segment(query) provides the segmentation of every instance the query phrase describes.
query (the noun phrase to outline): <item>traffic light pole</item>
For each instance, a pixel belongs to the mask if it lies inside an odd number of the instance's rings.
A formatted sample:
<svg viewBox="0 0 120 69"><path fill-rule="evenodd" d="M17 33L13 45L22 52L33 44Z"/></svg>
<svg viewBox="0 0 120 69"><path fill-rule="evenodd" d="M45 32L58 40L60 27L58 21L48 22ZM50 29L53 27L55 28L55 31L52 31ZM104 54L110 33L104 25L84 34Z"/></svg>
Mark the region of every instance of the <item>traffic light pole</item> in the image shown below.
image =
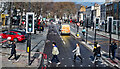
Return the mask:
<svg viewBox="0 0 120 69"><path fill-rule="evenodd" d="M31 33L26 34L28 35L27 42L28 55L28 65L32 64L31 63L30 59L31 51Z"/></svg>
<svg viewBox="0 0 120 69"><path fill-rule="evenodd" d="M110 52L111 40L111 26L112 22L111 24L109 19L109 38L110 36L109 41L109 58L112 58L110 56Z"/></svg>
<svg viewBox="0 0 120 69"><path fill-rule="evenodd" d="M28 37L27 44L29 48L28 61L28 65L32 64L31 63L30 56L31 58L31 33L28 33ZM31 7L30 9L31 6L31 3L29 1L29 11L31 11Z"/></svg>
<svg viewBox="0 0 120 69"><path fill-rule="evenodd" d="M87 22L86 33L86 42L87 44L87 40L88 32L88 19L87 17Z"/></svg>
<svg viewBox="0 0 120 69"><path fill-rule="evenodd" d="M95 29L94 32L95 30L94 39L94 44L95 46L96 38L96 28L93 29Z"/></svg>

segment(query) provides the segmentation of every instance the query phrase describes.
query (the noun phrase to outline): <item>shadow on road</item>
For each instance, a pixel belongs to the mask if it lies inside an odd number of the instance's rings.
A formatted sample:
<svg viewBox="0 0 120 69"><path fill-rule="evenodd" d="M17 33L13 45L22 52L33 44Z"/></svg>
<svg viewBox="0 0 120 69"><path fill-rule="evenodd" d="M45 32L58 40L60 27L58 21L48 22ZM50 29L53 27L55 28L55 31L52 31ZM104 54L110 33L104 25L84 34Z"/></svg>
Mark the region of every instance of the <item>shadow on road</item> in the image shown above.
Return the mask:
<svg viewBox="0 0 120 69"><path fill-rule="evenodd" d="M30 65L32 64L34 60L40 56L40 53L36 53L32 56L33 60L32 58ZM39 52L39 50L38 48L36 52Z"/></svg>

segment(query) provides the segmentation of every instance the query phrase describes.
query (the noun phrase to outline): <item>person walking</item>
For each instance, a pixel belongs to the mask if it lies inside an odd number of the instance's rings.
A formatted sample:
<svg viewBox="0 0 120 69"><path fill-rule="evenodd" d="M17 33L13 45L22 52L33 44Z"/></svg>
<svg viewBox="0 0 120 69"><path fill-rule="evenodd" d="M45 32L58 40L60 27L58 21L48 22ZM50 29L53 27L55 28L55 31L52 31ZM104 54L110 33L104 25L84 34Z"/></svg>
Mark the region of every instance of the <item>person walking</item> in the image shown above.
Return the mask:
<svg viewBox="0 0 120 69"><path fill-rule="evenodd" d="M75 49L71 52L74 52L74 60L73 61L75 62L77 55L81 60L82 63L82 57L79 55L81 55L80 52L80 47L78 43L76 45L76 49Z"/></svg>
<svg viewBox="0 0 120 69"><path fill-rule="evenodd" d="M110 46L110 49L112 53L112 58L110 59L115 59L116 49L117 49L117 45L115 41L114 40Z"/></svg>
<svg viewBox="0 0 120 69"><path fill-rule="evenodd" d="M98 58L100 58L98 59L102 61L101 54L101 47L96 41L96 46L94 48L94 52L93 50L94 54L94 58L92 63L94 63Z"/></svg>
<svg viewBox="0 0 120 69"><path fill-rule="evenodd" d="M11 45L12 49L11 50L11 54L9 58L7 59L10 61L12 56L14 55L14 59L17 61L18 61L16 57L16 45L14 40L12 43L12 47Z"/></svg>
<svg viewBox="0 0 120 69"><path fill-rule="evenodd" d="M59 66L60 62L57 56L59 53L59 51L57 47L55 42L53 42L52 45L53 46L52 53L53 56L51 61L49 61L49 63L53 63L53 62L56 58L57 61L56 62Z"/></svg>
<svg viewBox="0 0 120 69"><path fill-rule="evenodd" d="M86 32L86 31L84 27L83 28L82 33L84 37Z"/></svg>

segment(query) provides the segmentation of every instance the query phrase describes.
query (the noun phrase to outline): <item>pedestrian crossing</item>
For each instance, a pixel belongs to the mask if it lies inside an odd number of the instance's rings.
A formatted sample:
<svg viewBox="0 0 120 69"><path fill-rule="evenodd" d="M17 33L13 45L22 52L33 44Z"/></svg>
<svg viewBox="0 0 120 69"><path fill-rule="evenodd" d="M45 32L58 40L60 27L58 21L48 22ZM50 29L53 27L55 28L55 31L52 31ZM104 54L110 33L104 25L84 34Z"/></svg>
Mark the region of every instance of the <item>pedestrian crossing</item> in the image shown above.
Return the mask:
<svg viewBox="0 0 120 69"><path fill-rule="evenodd" d="M104 62L99 63L101 64L101 65L100 65L96 64L95 67L102 67L100 66L103 65L103 67L105 67L109 65ZM93 66L89 64L87 65L81 64L78 66L83 67L93 67ZM75 65L74 64L70 65L65 64L61 66L66 67L75 67ZM61 58L61 61L67 60L65 59L71 60L73 58ZM49 64L48 67L51 67L51 64ZM47 58L50 60L52 58ZM82 59L85 60L85 58ZM91 60L91 58L88 59ZM93 65L92 61L91 62ZM57 65L56 67L58 67ZM60 59L60 58L59 57L59 59ZM62 62L61 63L62 65Z"/></svg>

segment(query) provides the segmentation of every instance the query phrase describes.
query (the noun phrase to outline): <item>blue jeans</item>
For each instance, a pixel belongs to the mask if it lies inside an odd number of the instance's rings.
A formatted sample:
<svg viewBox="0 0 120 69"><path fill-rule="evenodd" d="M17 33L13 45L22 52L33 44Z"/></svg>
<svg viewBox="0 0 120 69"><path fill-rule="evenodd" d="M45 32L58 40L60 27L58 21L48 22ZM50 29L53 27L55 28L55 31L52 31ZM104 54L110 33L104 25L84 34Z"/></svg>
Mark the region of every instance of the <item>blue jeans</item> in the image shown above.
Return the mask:
<svg viewBox="0 0 120 69"><path fill-rule="evenodd" d="M57 56L58 55L53 55L51 62L55 61L56 58L56 63L60 62Z"/></svg>
<svg viewBox="0 0 120 69"><path fill-rule="evenodd" d="M116 50L112 51L112 59L115 59L115 55L116 51L114 51Z"/></svg>

